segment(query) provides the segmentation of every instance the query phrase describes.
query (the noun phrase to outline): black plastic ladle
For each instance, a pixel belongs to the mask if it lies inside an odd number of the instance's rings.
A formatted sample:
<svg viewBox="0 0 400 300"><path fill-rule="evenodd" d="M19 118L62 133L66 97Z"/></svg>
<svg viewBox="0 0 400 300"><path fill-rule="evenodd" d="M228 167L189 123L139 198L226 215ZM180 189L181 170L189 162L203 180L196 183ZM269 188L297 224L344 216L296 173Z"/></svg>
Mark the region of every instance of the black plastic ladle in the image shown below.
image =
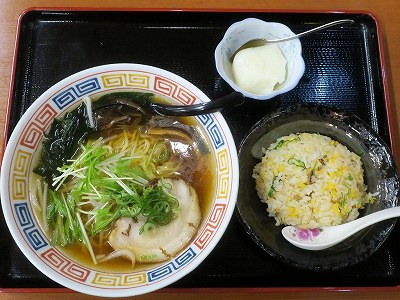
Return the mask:
<svg viewBox="0 0 400 300"><path fill-rule="evenodd" d="M141 96L142 93L128 92L117 92L104 95L97 101L93 103L93 111L95 112L104 109L110 109L118 107L122 110L124 109L135 110L143 114L173 116L192 116L211 113L222 110L224 108L230 108L238 106L245 102L245 98L241 93L235 92L208 102L191 105L167 105L151 101L151 97L145 97Z"/></svg>

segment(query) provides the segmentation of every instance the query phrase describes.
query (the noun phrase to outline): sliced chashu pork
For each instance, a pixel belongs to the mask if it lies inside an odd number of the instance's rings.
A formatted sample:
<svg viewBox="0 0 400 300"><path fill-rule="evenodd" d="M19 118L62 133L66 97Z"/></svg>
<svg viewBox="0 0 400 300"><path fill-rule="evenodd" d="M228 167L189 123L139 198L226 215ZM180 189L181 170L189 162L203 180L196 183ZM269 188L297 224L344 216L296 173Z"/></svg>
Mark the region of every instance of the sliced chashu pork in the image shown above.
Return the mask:
<svg viewBox="0 0 400 300"><path fill-rule="evenodd" d="M136 262L149 263L163 261L173 256L178 252L189 242L196 232L201 220L201 213L197 195L194 189L184 180L172 179L167 179L163 181L172 186L172 194L176 197L179 202L178 217L165 226L160 226L152 230L139 234L140 229L143 225L145 220L140 218L136 221L131 218L122 218L116 221L115 227L109 237L109 244L116 250L120 250L124 249L129 250L135 255Z"/></svg>

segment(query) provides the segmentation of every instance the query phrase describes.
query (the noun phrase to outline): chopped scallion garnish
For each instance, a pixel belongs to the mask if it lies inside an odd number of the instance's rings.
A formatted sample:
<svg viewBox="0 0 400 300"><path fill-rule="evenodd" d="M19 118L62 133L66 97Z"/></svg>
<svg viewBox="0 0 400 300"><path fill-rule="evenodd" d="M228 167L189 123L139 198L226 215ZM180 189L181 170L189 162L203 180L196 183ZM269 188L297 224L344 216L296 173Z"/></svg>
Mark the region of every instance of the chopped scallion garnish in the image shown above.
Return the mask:
<svg viewBox="0 0 400 300"><path fill-rule="evenodd" d="M300 160L293 157L292 157L288 159L288 164L293 165L294 165L303 169L306 169L306 166L304 162Z"/></svg>
<svg viewBox="0 0 400 300"><path fill-rule="evenodd" d="M101 139L87 146L81 146L82 152L74 159L70 160L69 164L58 168L60 175L53 179L54 190L48 189L48 202L46 212L49 227L52 231L52 244L63 246L81 242L87 246L95 264L95 257L90 245L90 239L103 231L109 230L112 223L121 217L144 218L145 222L139 233L141 234L152 228L165 225L172 221L176 216L179 204L176 198L171 195L171 186L164 184L162 178L155 184L150 184L142 167L138 166L132 167L130 163L132 159L125 150L118 153L110 152ZM164 143L156 143L151 151L153 159L166 160L170 152ZM71 184L72 190L66 187Z"/></svg>

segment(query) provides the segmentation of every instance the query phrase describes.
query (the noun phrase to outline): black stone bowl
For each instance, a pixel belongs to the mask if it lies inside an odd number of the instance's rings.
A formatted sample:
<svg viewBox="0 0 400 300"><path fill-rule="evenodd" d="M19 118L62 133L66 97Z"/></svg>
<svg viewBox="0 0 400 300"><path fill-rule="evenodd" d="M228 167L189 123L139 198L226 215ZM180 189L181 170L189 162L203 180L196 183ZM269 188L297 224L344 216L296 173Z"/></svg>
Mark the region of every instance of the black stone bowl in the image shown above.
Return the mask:
<svg viewBox="0 0 400 300"><path fill-rule="evenodd" d="M237 213L246 231L252 240L267 253L277 259L292 266L313 271L332 271L344 268L360 262L373 254L383 243L395 225L396 219L391 219L372 225L347 239L339 244L327 249L318 251L303 250L294 246L285 240L281 233L282 226L276 226L274 217L269 217L266 211L267 205L259 200L255 187L255 181L252 177L253 168L260 160L260 153L251 149L257 143L261 143L266 148L278 138L293 133L303 132L316 133L328 136L348 147L348 149L360 155L363 163L365 182L368 186L368 191L372 193L378 192L375 202L366 206L360 213L361 216L397 205L399 193L399 180L393 158L390 149L368 124L353 114L328 107L313 105L295 105L278 110L265 117L253 126L240 145L239 154L240 181L237 208Z"/></svg>

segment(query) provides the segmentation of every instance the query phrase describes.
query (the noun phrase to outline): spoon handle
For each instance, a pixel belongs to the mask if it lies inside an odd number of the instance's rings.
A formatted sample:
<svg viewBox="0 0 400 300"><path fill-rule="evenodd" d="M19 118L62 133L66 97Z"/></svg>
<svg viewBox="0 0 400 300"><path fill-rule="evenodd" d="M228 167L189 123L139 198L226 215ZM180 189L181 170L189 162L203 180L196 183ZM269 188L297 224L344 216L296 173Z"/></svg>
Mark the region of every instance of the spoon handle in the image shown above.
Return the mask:
<svg viewBox="0 0 400 300"><path fill-rule="evenodd" d="M353 23L354 23L354 20L348 19L341 19L343 20L339 20L328 23L301 33L286 38L282 38L273 40L267 40L267 43L275 43L287 41L297 38L299 38L310 34L327 28L330 27L342 24Z"/></svg>
<svg viewBox="0 0 400 300"><path fill-rule="evenodd" d="M400 217L400 207L391 207L393 208L384 209L380 211L373 213L357 219L351 222L347 223L348 224L352 224L351 228L349 228L347 236L349 236L365 228L378 222L397 217ZM346 223L342 225L346 225Z"/></svg>
<svg viewBox="0 0 400 300"><path fill-rule="evenodd" d="M245 98L242 94L237 92L232 93L227 95L220 98L215 99L211 101L204 103L192 105L166 105L155 103L150 104L152 110L158 114L170 116L193 116L197 115L210 113L218 111L224 108L230 108L238 106L244 103Z"/></svg>

